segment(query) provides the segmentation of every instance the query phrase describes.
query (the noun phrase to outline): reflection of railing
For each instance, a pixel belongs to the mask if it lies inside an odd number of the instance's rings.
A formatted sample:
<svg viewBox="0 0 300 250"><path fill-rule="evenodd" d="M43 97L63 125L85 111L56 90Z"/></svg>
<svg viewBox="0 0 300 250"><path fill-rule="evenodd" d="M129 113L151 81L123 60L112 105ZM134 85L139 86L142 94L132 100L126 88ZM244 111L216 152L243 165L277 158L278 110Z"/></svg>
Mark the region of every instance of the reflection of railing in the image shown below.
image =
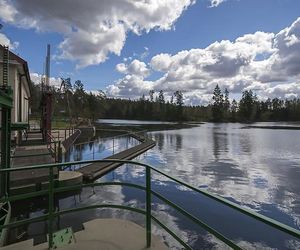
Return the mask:
<svg viewBox="0 0 300 250"><path fill-rule="evenodd" d="M6 228L11 228L30 223L48 220L49 248L53 247L53 223L55 218L61 215L90 209L101 208L123 209L139 213L146 216L146 243L147 247L151 247L151 219L164 229L171 235L186 249L191 249L191 247L181 239L172 231L155 217L151 212L151 201L152 195L160 199L179 212L187 217L226 244L234 249L241 249L239 246L222 234L193 215L155 191L151 190L151 172L153 171L170 179L192 190L238 211L246 215L262 222L270 226L297 238L300 239L300 231L262 215L240 206L223 198L192 186L182 181L170 176L162 171L143 163L133 161L108 159L106 160L95 160L63 163L32 166L7 169L1 169L0 174L15 171L48 168L49 170L49 189L21 195L9 196L3 197L0 202L9 202L31 198L48 194L49 203L48 212L47 214L33 218L13 222L6 225L0 225L0 231ZM76 164L96 163L97 162L111 162L128 164L132 164L145 167L146 171L146 185L143 186L131 183L112 182L96 183L91 183L58 188L55 187L54 172L54 168L59 168ZM62 210L58 211L54 209L54 197L56 193L78 190L86 187L105 186L107 185L121 185L136 188L145 191L146 197L146 206L145 210L127 206L115 204L100 204Z"/></svg>

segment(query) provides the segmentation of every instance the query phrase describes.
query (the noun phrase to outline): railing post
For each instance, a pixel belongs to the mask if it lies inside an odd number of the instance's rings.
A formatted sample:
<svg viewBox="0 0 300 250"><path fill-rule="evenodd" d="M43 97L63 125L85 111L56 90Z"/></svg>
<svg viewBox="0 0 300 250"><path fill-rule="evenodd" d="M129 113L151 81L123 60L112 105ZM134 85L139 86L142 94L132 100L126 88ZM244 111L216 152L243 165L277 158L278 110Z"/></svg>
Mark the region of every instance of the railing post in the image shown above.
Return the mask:
<svg viewBox="0 0 300 250"><path fill-rule="evenodd" d="M94 161L95 148L95 143L93 143L93 159Z"/></svg>
<svg viewBox="0 0 300 250"><path fill-rule="evenodd" d="M54 179L53 169L52 165L49 169L49 196L48 205L49 203L48 212L48 229L49 239L48 246L49 244L49 249L52 249L53 245L53 213L54 195L54 189L53 191L54 186L53 184L54 182L53 177Z"/></svg>
<svg viewBox="0 0 300 250"><path fill-rule="evenodd" d="M62 152L61 141L58 141L58 162L60 162L61 164L62 160Z"/></svg>
<svg viewBox="0 0 300 250"><path fill-rule="evenodd" d="M57 162L57 152L56 141L54 141L54 150L55 162Z"/></svg>
<svg viewBox="0 0 300 250"><path fill-rule="evenodd" d="M113 156L114 154L114 136L113 138Z"/></svg>
<svg viewBox="0 0 300 250"><path fill-rule="evenodd" d="M150 248L151 246L151 170L149 166L147 166L146 169L146 234L147 248Z"/></svg>

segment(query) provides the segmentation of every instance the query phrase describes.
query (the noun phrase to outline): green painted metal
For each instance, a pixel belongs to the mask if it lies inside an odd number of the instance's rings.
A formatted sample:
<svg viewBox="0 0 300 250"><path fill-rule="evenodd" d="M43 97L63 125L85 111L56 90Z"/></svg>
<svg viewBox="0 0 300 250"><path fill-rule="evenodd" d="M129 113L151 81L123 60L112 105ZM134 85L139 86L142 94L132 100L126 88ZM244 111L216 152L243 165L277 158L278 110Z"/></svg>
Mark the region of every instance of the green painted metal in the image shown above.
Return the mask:
<svg viewBox="0 0 300 250"><path fill-rule="evenodd" d="M12 158L22 158L31 157L42 156L47 155L51 155L50 151L49 153L41 153L33 154L19 155L14 155L10 157Z"/></svg>
<svg viewBox="0 0 300 250"><path fill-rule="evenodd" d="M0 96L1 118L1 148L2 152L1 157L1 162L0 169L9 169L10 167L10 157L11 131L11 110L13 102L12 95L12 89L8 86L2 86L0 90ZM5 172L1 174L0 175L0 197L1 197L8 194L9 190L9 177L10 173L9 172Z"/></svg>
<svg viewBox="0 0 300 250"><path fill-rule="evenodd" d="M75 239L72 228L70 227L63 229L58 231L54 233L53 234L53 249L54 249L67 246L75 243Z"/></svg>
<svg viewBox="0 0 300 250"><path fill-rule="evenodd" d="M240 250L242 249L235 244L219 232L215 230L211 227L204 223L200 220L191 214L189 213L179 206L175 204L161 195L154 191L151 193L166 203L170 206L184 215L194 222L199 225L207 231L212 234L217 238L223 242L227 245L234 249L236 249Z"/></svg>
<svg viewBox="0 0 300 250"><path fill-rule="evenodd" d="M5 202L7 203L0 204L0 210L4 211L5 215L0 218L0 225L7 225L9 223L11 215L11 207L10 202ZM5 230L0 231L0 247L4 246L5 244L6 238L8 233L8 229L3 229Z"/></svg>
<svg viewBox="0 0 300 250"><path fill-rule="evenodd" d="M0 106L3 107L7 107L12 108L13 106L12 89L11 91L10 87L5 87L7 88L1 88L0 91Z"/></svg>
<svg viewBox="0 0 300 250"><path fill-rule="evenodd" d="M286 225L268 217L255 212L247 208L240 206L239 205L219 196L205 190L202 190L192 186L187 183L176 178L170 176L162 171L152 167L150 168L177 183L189 188L194 191L202 194L221 203L238 211L244 214L262 222L271 226L279 230L289 234L295 237L300 238L300 231L296 229Z"/></svg>
<svg viewBox="0 0 300 250"><path fill-rule="evenodd" d="M151 170L148 166L146 169L146 234L147 246L148 248L151 247Z"/></svg>
<svg viewBox="0 0 300 250"><path fill-rule="evenodd" d="M151 189L151 170L156 172L180 184L226 205L267 224L290 235L300 239L300 231L254 212L239 206L223 198L192 186L182 181L170 176L162 171L143 163L133 161L108 159L106 160L94 160L74 162L54 164L41 165L7 169L0 169L0 173L7 172L30 169L34 169L49 168L49 189L45 191L30 194L10 196L1 199L1 201L18 200L45 195L48 191L49 201L49 205L48 214L38 217L15 222L6 225L0 226L0 230L4 228L9 228L37 221L48 220L49 246L51 249L53 246L53 221L56 217L61 215L90 209L101 208L124 209L146 215L146 232L147 246L151 246L151 238L149 236L149 231L151 233L151 219L163 228L179 242L185 249L192 249L173 232L155 217L151 213L151 195L154 195L200 226L232 248L235 249L241 249L240 247L220 233L191 214L186 211L181 207L175 204ZM94 163L95 162L106 162L127 163L139 166L142 166L146 168L146 187L130 183L111 182L103 183L90 183L60 188L54 188L53 169L67 166L90 163ZM146 210L121 205L107 204L94 205L70 209L58 211L54 211L53 203L54 199L54 194L57 193L74 190L87 187L103 186L106 185L121 185L144 190L146 194Z"/></svg>
<svg viewBox="0 0 300 250"><path fill-rule="evenodd" d="M11 124L11 129L14 130L25 130L29 128L29 127L28 123L18 122L14 123Z"/></svg>
<svg viewBox="0 0 300 250"><path fill-rule="evenodd" d="M28 123L12 123L11 125L11 129L12 131L16 131L25 130L29 128L29 127ZM0 130L2 130L2 127L0 127Z"/></svg>
<svg viewBox="0 0 300 250"><path fill-rule="evenodd" d="M47 195L50 192L47 190L41 190L43 191L38 191L30 193L28 193L20 195L12 195L4 197L0 199L0 202L4 202L6 201L13 202L21 200L29 199Z"/></svg>
<svg viewBox="0 0 300 250"><path fill-rule="evenodd" d="M184 247L184 249L192 250L192 248L181 239L171 230L161 222L156 217L152 216L152 220L153 220L161 227L166 231L179 243Z"/></svg>
<svg viewBox="0 0 300 250"><path fill-rule="evenodd" d="M61 141L58 142L57 156L57 160L58 162L62 162L62 152Z"/></svg>
<svg viewBox="0 0 300 250"><path fill-rule="evenodd" d="M53 223L54 215L53 217L54 201L54 178L53 167L49 168L49 202L48 200L49 205L48 212L49 216L48 225L49 243L49 248L52 249L53 245Z"/></svg>

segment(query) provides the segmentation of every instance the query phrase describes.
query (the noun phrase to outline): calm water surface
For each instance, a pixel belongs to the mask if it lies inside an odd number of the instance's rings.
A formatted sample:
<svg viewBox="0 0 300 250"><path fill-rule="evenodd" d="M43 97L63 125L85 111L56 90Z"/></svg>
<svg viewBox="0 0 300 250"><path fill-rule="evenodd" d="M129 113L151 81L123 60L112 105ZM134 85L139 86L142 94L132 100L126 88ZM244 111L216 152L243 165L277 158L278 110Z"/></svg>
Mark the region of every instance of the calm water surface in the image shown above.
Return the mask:
<svg viewBox="0 0 300 250"><path fill-rule="evenodd" d="M215 124L207 123L188 129L153 132L149 135L157 142L157 146L136 159L163 170L169 174L193 185L224 197L229 200L298 229L300 228L300 131L292 130L242 129L243 125L239 124ZM300 242L289 236L232 210L169 180L157 174L153 174L153 189L209 224L245 249L300 249ZM152 207L154 215L187 242L195 249L226 248L223 244L161 201L154 198ZM59 200L60 209L89 204L103 203L124 204L144 208L145 204L144 193L133 189L119 186L83 190L80 196L69 197ZM66 157L66 160L78 160L102 158L137 144L136 140L124 136L114 139L99 140L80 146L75 146ZM67 215L62 217L59 226L63 228L70 224L77 230L81 230L81 222L97 217L114 217L130 219L144 226L144 217L129 212L99 209L74 215ZM125 181L144 185L145 173L143 168L125 165L97 181ZM162 236L172 248L177 248L178 244L165 232L154 225L153 232Z"/></svg>

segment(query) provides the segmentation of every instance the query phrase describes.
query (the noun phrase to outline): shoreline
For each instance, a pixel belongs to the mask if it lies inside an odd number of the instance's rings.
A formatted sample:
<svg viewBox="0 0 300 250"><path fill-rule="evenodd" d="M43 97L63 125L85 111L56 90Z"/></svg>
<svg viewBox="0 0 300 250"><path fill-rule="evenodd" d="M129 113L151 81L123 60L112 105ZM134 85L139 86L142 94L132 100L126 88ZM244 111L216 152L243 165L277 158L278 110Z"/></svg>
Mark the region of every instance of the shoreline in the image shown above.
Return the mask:
<svg viewBox="0 0 300 250"><path fill-rule="evenodd" d="M123 124L97 123L93 123L97 130L98 129L110 129L115 128L113 129L128 130L133 130L138 132L139 130L144 131L142 130L146 130L149 132L165 130L173 130L191 128L196 127L205 123L182 123L162 124Z"/></svg>
<svg viewBox="0 0 300 250"><path fill-rule="evenodd" d="M296 126L280 125L272 125L262 126L256 125L258 126L254 125L248 125L250 126L245 126L241 128L244 129L250 129L255 128L260 129L264 129L281 130L300 130L300 126Z"/></svg>

